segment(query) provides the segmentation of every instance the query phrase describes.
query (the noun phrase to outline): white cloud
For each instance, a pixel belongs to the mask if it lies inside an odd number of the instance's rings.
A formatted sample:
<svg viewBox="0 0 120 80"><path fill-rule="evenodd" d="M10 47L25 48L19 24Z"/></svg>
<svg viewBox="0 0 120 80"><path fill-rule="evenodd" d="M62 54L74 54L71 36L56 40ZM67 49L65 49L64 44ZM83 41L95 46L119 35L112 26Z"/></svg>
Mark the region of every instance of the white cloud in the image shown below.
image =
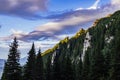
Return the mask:
<svg viewBox="0 0 120 80"><path fill-rule="evenodd" d="M57 36L58 38L63 39L66 37L69 37L70 38L74 36L76 34L65 34Z"/></svg>
<svg viewBox="0 0 120 80"><path fill-rule="evenodd" d="M120 10L120 0L111 0L111 5L112 11Z"/></svg>
<svg viewBox="0 0 120 80"><path fill-rule="evenodd" d="M86 24L93 21L97 19L105 16L111 13L112 13L117 10L120 9L118 6L108 5L107 5L103 7L98 8L98 3L99 5L100 0L98 0L88 9L84 9L72 11L72 13L70 12L61 14L60 16L62 16L62 18L60 18L60 21L58 17L58 21L52 21L45 24L41 25L37 27L36 28L36 29L29 33L27 33L27 34L21 31L18 31L13 29L11 30L13 33L14 34L8 37L2 38L3 40L7 40L11 39L15 36L17 36L17 37L21 39L19 40L39 40L43 38L44 39L46 39L54 37L53 39L59 38L61 38L57 36L62 35L63 35L67 33L67 32L71 32L69 33L70 35L72 31L76 32L76 31L82 27L83 26L79 26L85 24ZM87 27L89 27L88 25ZM76 30L73 30L74 29Z"/></svg>
<svg viewBox="0 0 120 80"><path fill-rule="evenodd" d="M35 46L37 49L40 48L50 48L51 46L52 44L52 46L60 41L50 40L49 41L47 40L43 41L36 41L34 42ZM18 41L19 43L19 48L22 49L30 49L30 48L32 44L32 41L31 43L29 42L25 42L20 40Z"/></svg>
<svg viewBox="0 0 120 80"><path fill-rule="evenodd" d="M75 10L84 10L84 8L78 8Z"/></svg>
<svg viewBox="0 0 120 80"><path fill-rule="evenodd" d="M114 5L118 4L117 5L119 4L120 7L120 0L111 0L111 3Z"/></svg>
<svg viewBox="0 0 120 80"><path fill-rule="evenodd" d="M59 30L60 30L62 25L64 25L59 23L60 22L49 22L47 23L42 25L36 28L37 31L49 31L47 32L51 31L56 30L54 31ZM54 26L53 27L53 25L54 25ZM50 33L51 33L52 32L50 32Z"/></svg>
<svg viewBox="0 0 120 80"><path fill-rule="evenodd" d="M96 0L93 5L87 8L78 8L75 10L84 10L87 9L85 10L90 9L98 9L99 8L99 4L101 0Z"/></svg>
<svg viewBox="0 0 120 80"><path fill-rule="evenodd" d="M40 47L43 49L41 50L45 50L51 47L55 44L58 42L56 41L52 41L57 38L52 38L55 37L62 39L68 35L69 34L65 34L65 31L68 31L70 35L71 33L70 29L71 30L76 28L77 29L81 29L79 28L83 26L77 26L82 24L84 24L82 23L86 24L99 18L106 16L108 14L112 13L117 10L120 10L120 5L118 5L120 2L120 0L111 0L111 5L105 5L104 7L100 7L100 9L98 5L100 1L101 0L97 0L92 6L86 9L78 9L69 13L68 11L68 13L64 13L59 16L62 16L62 19L56 18L60 21L52 21L45 24L41 25L37 27L36 28L36 29L29 33L25 33L22 31L11 29L11 32L14 33L10 36L2 38L0 38L0 40L10 40L15 36L19 37L20 39L20 40L24 39L22 40L34 40L36 41L35 43L37 48ZM27 42L24 41L20 41L20 49L22 50L26 49L28 52L28 48L32 47L31 46L31 43ZM8 44L7 44L4 42L0 42L1 43L5 43L0 46L1 47L2 47L6 48ZM34 8L38 9L36 8L38 7L31 7L31 9ZM15 5L17 4L15 3L11 3ZM40 40L40 37L42 41L39 41L37 40ZM48 40L44 41L42 40L46 39ZM30 1L32 1L32 0L28 0ZM27 0L25 0L27 1L29 1ZM50 39L51 38L53 39Z"/></svg>
<svg viewBox="0 0 120 80"><path fill-rule="evenodd" d="M90 7L86 9L95 9L99 8L99 4L101 0L96 0L96 2Z"/></svg>
<svg viewBox="0 0 120 80"><path fill-rule="evenodd" d="M44 40L46 41L37 41L33 42L35 43L36 53L40 47L43 53L46 49L52 48L54 45L55 44L56 44L60 41L52 40L48 40L50 41ZM26 42L19 40L18 39L18 43L19 45L18 50L19 50L21 54L21 58L25 57L26 55L27 57L27 54L29 51L32 45L32 41L30 44L30 42ZM11 41L0 41L0 49L1 53L0 54L1 54L0 59L2 59L7 58L8 52L9 54L9 46L13 40L9 40Z"/></svg>
<svg viewBox="0 0 120 80"><path fill-rule="evenodd" d="M24 36L28 34L29 33L24 32L20 30L11 29L10 31L13 35L12 34L10 38L14 39L12 38L16 37L18 38L18 39L23 37Z"/></svg>
<svg viewBox="0 0 120 80"><path fill-rule="evenodd" d="M11 29L10 32L13 34L28 34L20 30Z"/></svg>
<svg viewBox="0 0 120 80"><path fill-rule="evenodd" d="M6 41L0 41L0 47L4 48L8 48L10 44L9 43L8 41L4 42Z"/></svg>
<svg viewBox="0 0 120 80"><path fill-rule="evenodd" d="M80 11L81 15L79 15L75 16L74 14L66 19L66 18L60 21L57 21L49 22L40 26L35 29L37 31L43 31L49 33L47 32L51 33L55 31L59 31L64 29L66 27L67 28L68 26L68 28L72 26L73 27L75 27L76 25L76 27L80 24L82 24L93 20L100 17L98 15L100 14L93 16L95 17L91 16L94 14L82 14L82 11L81 13ZM79 14L79 12L77 13Z"/></svg>

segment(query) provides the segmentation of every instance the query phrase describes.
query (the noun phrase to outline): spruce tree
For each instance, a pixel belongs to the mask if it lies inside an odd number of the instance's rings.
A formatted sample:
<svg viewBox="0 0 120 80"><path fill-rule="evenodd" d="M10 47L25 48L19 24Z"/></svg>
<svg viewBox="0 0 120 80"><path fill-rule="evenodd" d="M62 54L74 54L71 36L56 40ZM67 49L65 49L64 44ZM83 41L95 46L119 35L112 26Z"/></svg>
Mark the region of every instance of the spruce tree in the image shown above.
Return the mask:
<svg viewBox="0 0 120 80"><path fill-rule="evenodd" d="M92 57L90 69L90 76L91 80L104 80L105 70L105 62L103 54L99 52L99 49L98 51L99 48L96 48L95 51L95 53L92 53Z"/></svg>
<svg viewBox="0 0 120 80"><path fill-rule="evenodd" d="M115 39L113 40L114 42L114 47L112 49L113 55L112 53L112 58L111 65L112 67L110 71L110 80L120 80L120 27L118 27L118 29L116 31Z"/></svg>
<svg viewBox="0 0 120 80"><path fill-rule="evenodd" d="M80 59L77 65L76 78L76 80L83 80L82 74L83 64L81 57L80 58Z"/></svg>
<svg viewBox="0 0 120 80"><path fill-rule="evenodd" d="M46 66L46 76L45 74L46 78L45 80L52 80L51 67L51 60L50 56L48 56Z"/></svg>
<svg viewBox="0 0 120 80"><path fill-rule="evenodd" d="M16 38L15 37L13 43L11 43L9 51L9 53L7 61L5 63L4 69L3 73L2 78L1 80L21 80L21 69L19 61L20 58L20 54L18 50L17 51L18 46L18 42Z"/></svg>
<svg viewBox="0 0 120 80"><path fill-rule="evenodd" d="M29 51L28 56L27 62L24 68L24 74L23 79L26 80L35 80L35 72L36 74L35 69L35 65L36 67L35 63L35 59L36 55L35 54L35 49L34 44L33 42L31 50Z"/></svg>
<svg viewBox="0 0 120 80"><path fill-rule="evenodd" d="M90 56L89 57L90 53L88 52L90 52L90 48L88 48L86 52L84 57L83 64L82 74L83 80L89 80L90 78L89 79L90 66L90 58L89 60ZM81 80L81 79L80 78L80 80Z"/></svg>
<svg viewBox="0 0 120 80"><path fill-rule="evenodd" d="M36 57L36 63L35 67L36 73L36 80L43 80L43 62L41 54L41 51L40 48Z"/></svg>
<svg viewBox="0 0 120 80"><path fill-rule="evenodd" d="M65 64L66 62L65 67L66 70L65 71L66 77L65 75L65 80L74 80L74 74L72 65L71 61L70 56L67 56L66 59Z"/></svg>
<svg viewBox="0 0 120 80"><path fill-rule="evenodd" d="M56 52L56 56L55 56L52 68L52 76L53 80L60 80L60 70L59 57L59 49L56 49L55 54Z"/></svg>

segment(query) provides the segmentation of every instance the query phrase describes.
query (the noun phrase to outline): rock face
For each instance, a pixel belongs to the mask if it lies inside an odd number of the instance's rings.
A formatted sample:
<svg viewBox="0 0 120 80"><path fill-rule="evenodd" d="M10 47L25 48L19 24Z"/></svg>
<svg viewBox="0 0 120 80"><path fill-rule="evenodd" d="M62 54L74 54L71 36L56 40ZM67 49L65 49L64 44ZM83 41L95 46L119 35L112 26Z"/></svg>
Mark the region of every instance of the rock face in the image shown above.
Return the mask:
<svg viewBox="0 0 120 80"><path fill-rule="evenodd" d="M82 57L82 62L85 55L86 50L87 52L88 47L90 47L91 36L90 36L89 32L87 32L84 42L83 52Z"/></svg>
<svg viewBox="0 0 120 80"><path fill-rule="evenodd" d="M56 46L50 49L42 54L43 56L44 62L46 65L48 55L52 56L51 57L51 64L53 64L54 59L56 56L56 51L59 46L59 56L60 54L58 61L59 59L62 64L62 59L68 55L70 55L71 62L75 64L79 63L79 61L81 58L83 62L84 58L84 57L86 53L87 52L91 55L93 55L90 53L98 53L96 52L95 51L95 50L103 54L104 56L106 52L107 54L107 49L109 52L109 48L108 46L112 45L114 40L116 40L117 37L119 37L117 33L116 32L116 31L120 32L118 30L120 26L119 27L120 19L120 11L115 12L112 16L111 14L111 16L99 19L96 20L94 24L96 24L92 26L87 30L82 29L77 33L76 34L76 35L69 39L70 38L65 38L65 39L60 41ZM89 53L88 51L88 47L89 49ZM116 35L116 38L115 37Z"/></svg>

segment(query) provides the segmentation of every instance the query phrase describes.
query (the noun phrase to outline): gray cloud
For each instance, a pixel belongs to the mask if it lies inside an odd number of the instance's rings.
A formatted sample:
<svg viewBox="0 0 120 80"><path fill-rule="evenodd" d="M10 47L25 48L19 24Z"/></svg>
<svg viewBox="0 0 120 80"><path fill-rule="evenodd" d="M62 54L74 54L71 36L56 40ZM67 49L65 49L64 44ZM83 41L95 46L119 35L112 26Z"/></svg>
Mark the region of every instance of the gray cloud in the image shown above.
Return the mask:
<svg viewBox="0 0 120 80"><path fill-rule="evenodd" d="M82 9L80 8L76 10L72 10L67 12L59 13L61 14L50 15L47 17L46 18L55 20L50 22L49 22L45 24L39 26L34 30L29 33L25 33L21 31L17 31L13 30L13 34L9 36L5 37L1 37L0 40L5 42L0 42L1 47L0 49L2 49L3 53L0 54L8 53L6 52L8 48L5 47L8 47L9 41L8 43L4 43L6 42L5 40L11 41L9 40L13 39L16 36L19 40L23 40L22 41L20 44L20 48L22 52L22 56L26 56L24 52L27 52L29 47L31 46L31 42L30 44L29 41L35 41L37 46L42 48L43 51L54 46L54 44L56 44L58 40L62 39L67 36L73 34L81 28L85 28L90 27L90 26L93 22L94 21L99 18L106 16L108 14L112 13L117 10L120 10L120 4L119 6L120 1L118 0L111 0L112 2L111 4L107 4L99 8L89 9ZM0 0L0 12L4 12L4 13L8 14L13 15L24 17L28 14L31 16L31 13L30 15L28 10L28 12L25 11L26 14L22 13L22 14L23 15L14 13L11 11L15 11L15 9L13 8L7 10L7 7L7 6L2 5L5 7L6 7L3 11L1 11L2 7L1 4L2 6L1 2L7 1L9 0ZM35 14L30 11L31 12L33 17L37 16ZM6 56L7 54L5 56L1 56L1 58ZM23 11L25 10L21 10L19 11ZM14 0L17 1L19 0ZM9 4L4 4L7 5ZM47 8L42 8L45 9ZM20 0L22 1L24 0ZM25 0L27 1L29 0ZM42 10L41 8L40 10ZM25 50L27 51L24 51Z"/></svg>
<svg viewBox="0 0 120 80"><path fill-rule="evenodd" d="M54 19L55 19L54 21L50 22L47 23L37 27L36 29L31 32L27 34L20 33L18 34L14 34L8 37L2 38L4 40L8 40L16 36L21 40L25 41L38 40L46 40L50 38L53 40L55 39L59 40L62 39L58 36L73 34L81 28L85 28L90 27L93 22L94 21L99 18L106 16L111 13L115 12L115 11L120 9L120 5L119 7L118 3L116 4L112 2L111 4L107 4L103 6L95 8L94 6L94 9L90 7L91 8L83 9L79 9L71 11L56 15L57 16L53 15L49 16L49 18Z"/></svg>
<svg viewBox="0 0 120 80"><path fill-rule="evenodd" d="M47 0L0 0L0 14L4 14L9 15L17 16L25 18L29 18L34 19L38 17L42 17L40 16L39 16L36 14L37 12L46 10L46 6Z"/></svg>

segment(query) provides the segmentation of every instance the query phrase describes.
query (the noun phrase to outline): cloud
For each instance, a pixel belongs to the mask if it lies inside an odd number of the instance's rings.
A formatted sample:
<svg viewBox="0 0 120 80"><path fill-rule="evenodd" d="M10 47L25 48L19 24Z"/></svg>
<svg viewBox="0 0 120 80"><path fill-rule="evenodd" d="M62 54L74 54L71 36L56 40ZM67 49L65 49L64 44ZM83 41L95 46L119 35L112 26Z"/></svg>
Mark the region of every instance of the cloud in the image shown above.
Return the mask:
<svg viewBox="0 0 120 80"><path fill-rule="evenodd" d="M96 0L93 5L87 8L86 9L98 9L99 7L99 3L102 1L100 0ZM86 8L78 8L75 10L83 10Z"/></svg>
<svg viewBox="0 0 120 80"><path fill-rule="evenodd" d="M51 18L56 19L54 21L50 22L47 23L37 27L35 30L36 31L40 32L39 34L39 36L41 32L45 32L43 33L48 36L48 35L52 35L49 37L57 37L54 39L58 38L62 38L58 36L73 34L81 28L86 28L91 26L92 22L99 18L104 17L111 13L115 12L115 11L120 9L119 5L115 4L113 6L113 2L110 3L112 4L107 4L103 6L98 6L100 2L100 0L97 0L92 6L86 9L75 10L71 10L71 11L56 15L57 16L53 15L50 15L52 16L48 18ZM41 36L38 37L41 38Z"/></svg>
<svg viewBox="0 0 120 80"><path fill-rule="evenodd" d="M96 0L96 2L90 7L87 9L97 9L100 2L100 0Z"/></svg>
<svg viewBox="0 0 120 80"><path fill-rule="evenodd" d="M80 29L80 27L88 22L90 22L94 20L96 18L92 16L93 15L97 13L93 13L91 16L91 14L87 14L89 13L87 12L92 13L92 11L93 11L95 10L87 11L89 10L84 10L82 11L73 11L76 13L71 14L70 12L70 14L66 16L66 14L62 14L63 17L60 17L59 20L47 23L36 28L36 30L41 31L52 33L55 35L56 34L61 34L61 30L64 35L66 32L70 32L70 33L75 30L75 31L79 29Z"/></svg>
<svg viewBox="0 0 120 80"><path fill-rule="evenodd" d="M27 18L33 18L33 19L37 17L41 17L36 14L37 12L46 10L46 6L47 0L0 0L0 14L4 14L16 16Z"/></svg>
<svg viewBox="0 0 120 80"><path fill-rule="evenodd" d="M66 37L67 36L73 36L76 32L77 31L81 28L86 28L90 27L94 20L95 21L97 19L105 16L116 11L116 10L120 10L119 0L111 0L111 2L112 3L101 6L98 6L99 2L99 0L98 0L92 5L92 9L91 7L84 9L85 8L80 9L72 10L58 14L50 15L47 17L45 18L52 19L54 20L44 24L37 27L32 31L28 33L26 33L22 31L11 29L12 35L5 37L0 37L0 41L6 41L4 42L0 42L0 47L2 47L6 49L9 43L8 41L12 39L16 36L17 36L20 41L20 51L27 50L23 52L29 51L28 50L28 48L32 45L28 42L31 41L31 42L35 41L37 43L35 43L37 48L40 47L43 49L41 50L45 50L54 46L54 44L58 43L58 41ZM21 53L23 54L24 57L25 55L25 53ZM17 4L15 3L11 3L15 5Z"/></svg>
<svg viewBox="0 0 120 80"><path fill-rule="evenodd" d="M36 41L35 43L36 53L40 47L43 53L45 50L50 48L54 46L54 44L57 44L59 42L57 41L53 40L55 41ZM23 42L25 41L18 40L19 46L18 45L18 50L20 50L21 56L21 58L26 57L28 52L32 45L32 43L28 42ZM11 44L12 40L10 41L0 41L0 49L1 53L0 54L1 54L0 59L1 59L5 58L6 60L9 50L9 45Z"/></svg>
<svg viewBox="0 0 120 80"><path fill-rule="evenodd" d="M113 5L120 4L120 0L111 0L111 2Z"/></svg>
<svg viewBox="0 0 120 80"><path fill-rule="evenodd" d="M26 33L20 30L11 29L10 32L13 34L17 34L15 35L20 34L29 34L27 33Z"/></svg>
<svg viewBox="0 0 120 80"><path fill-rule="evenodd" d="M91 9L89 10L95 10L99 8L99 4L101 0L96 0L93 5L87 8L77 8L76 10L72 10L65 12L53 15L50 15L45 18L52 19L56 18L55 19L59 18L59 20L64 18L68 18L69 16L76 15L74 16L86 14L84 11ZM77 13L80 12L79 14Z"/></svg>
<svg viewBox="0 0 120 80"><path fill-rule="evenodd" d="M62 35L69 35L73 34L81 28L85 28L90 27L93 22L94 21L99 18L106 16L109 14L114 12L115 11L120 9L120 6L116 4L115 5L116 0L115 2L111 1L111 4L107 4L103 6L101 6L99 7L98 5L100 1L101 0L97 0L93 5L88 8L84 9L70 10L72 11L65 12L61 14L51 15L47 18L50 18L54 20L52 21L47 23L39 26L35 28L36 29L30 32L31 33L24 34L24 32L21 32L17 31L17 35L13 29L13 34L11 36L2 38L0 39L7 40L14 38L12 37L18 36L19 39L24 41L28 41L47 40L51 39L54 40L58 40L63 39ZM113 4L114 2L114 6ZM93 8L94 6L94 10Z"/></svg>

